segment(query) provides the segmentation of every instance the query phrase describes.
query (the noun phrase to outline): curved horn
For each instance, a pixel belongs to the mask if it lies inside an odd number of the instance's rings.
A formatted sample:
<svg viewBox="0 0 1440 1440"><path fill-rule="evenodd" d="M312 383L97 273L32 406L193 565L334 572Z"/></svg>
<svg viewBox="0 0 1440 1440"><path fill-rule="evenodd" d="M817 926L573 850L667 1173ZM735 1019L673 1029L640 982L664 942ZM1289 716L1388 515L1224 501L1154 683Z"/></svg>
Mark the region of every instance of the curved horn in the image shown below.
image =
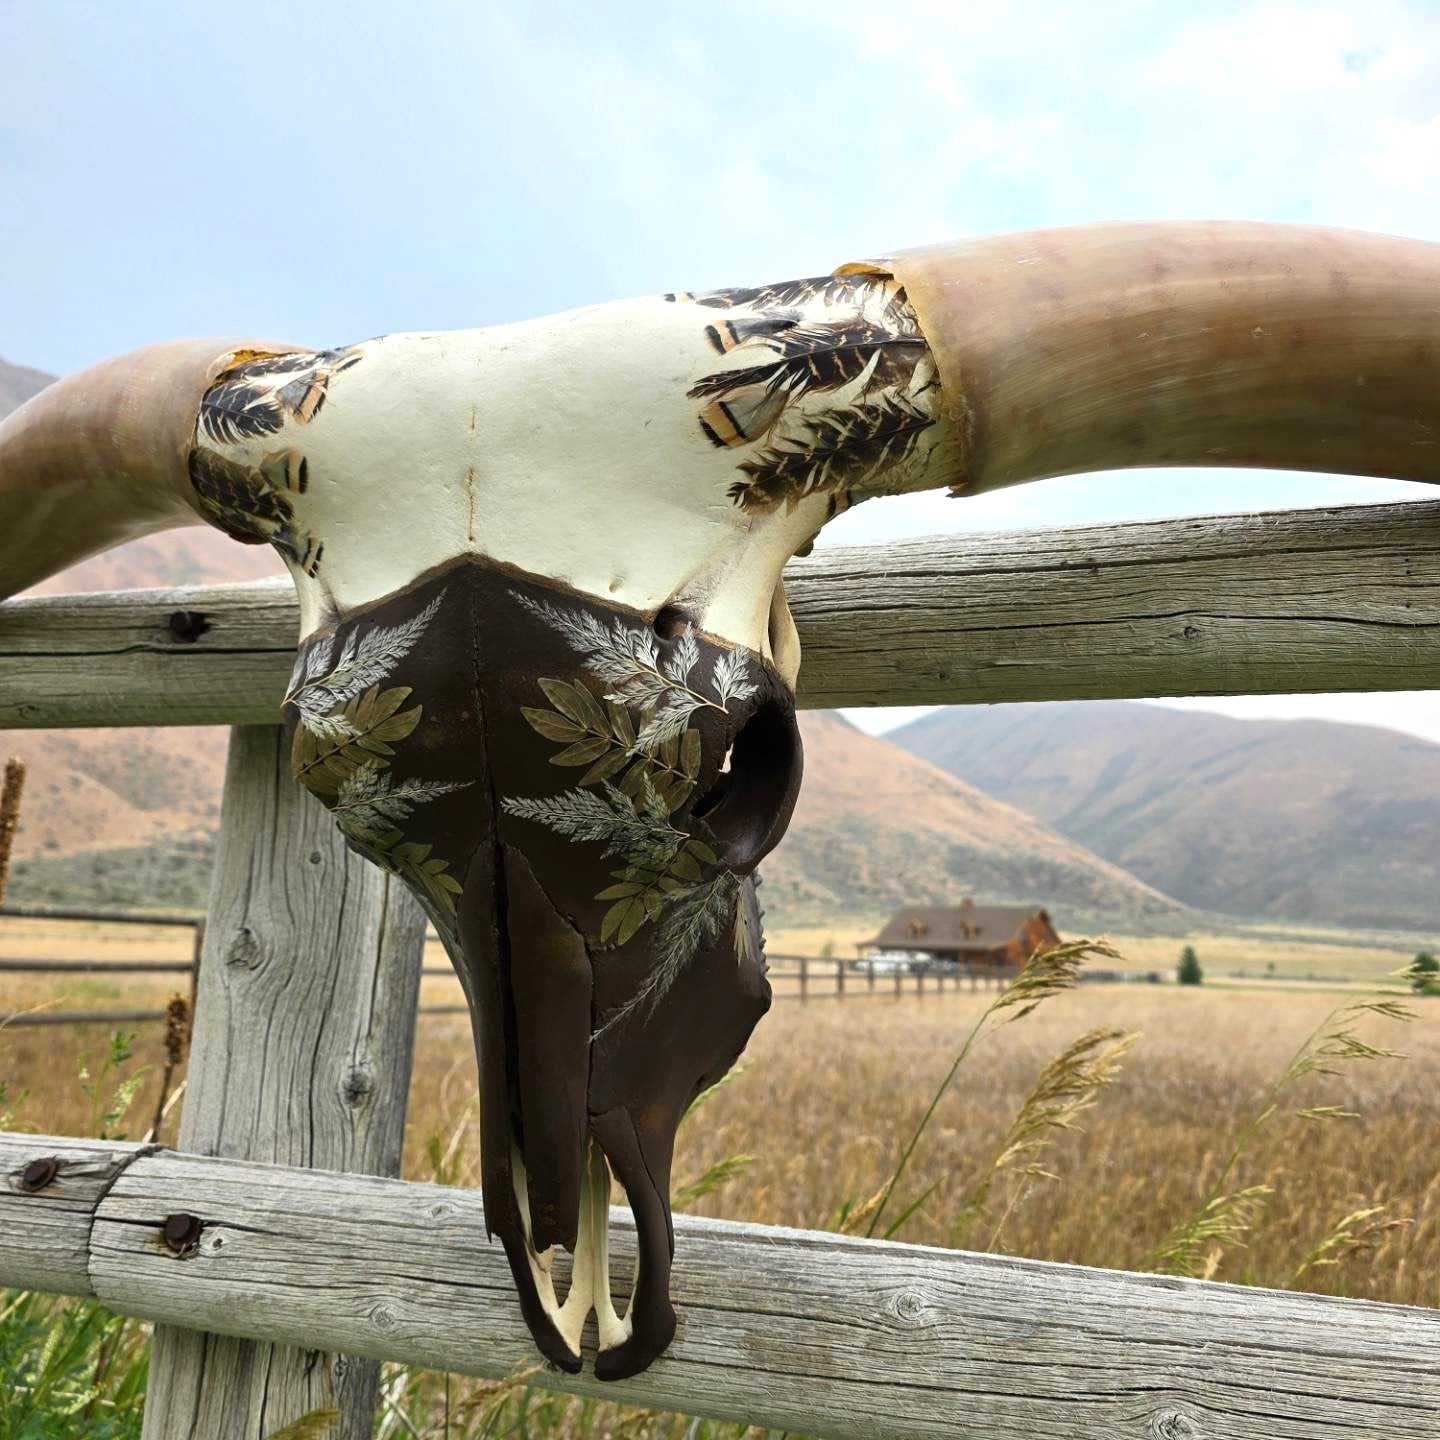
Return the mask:
<svg viewBox="0 0 1440 1440"><path fill-rule="evenodd" d="M1339 229L1241 222L1156 222L1040 230L941 245L899 254L882 265L905 286L938 364L948 413L962 430L945 463L928 470L925 484L949 483L961 494L1087 470L1173 465L1252 466L1440 481L1440 244Z"/></svg>
<svg viewBox="0 0 1440 1440"><path fill-rule="evenodd" d="M204 339L154 345L101 363L46 388L0 424L0 537L4 537L0 597L12 594L88 556L158 530L205 522L188 479L187 463L200 401L211 383L251 342Z"/></svg>

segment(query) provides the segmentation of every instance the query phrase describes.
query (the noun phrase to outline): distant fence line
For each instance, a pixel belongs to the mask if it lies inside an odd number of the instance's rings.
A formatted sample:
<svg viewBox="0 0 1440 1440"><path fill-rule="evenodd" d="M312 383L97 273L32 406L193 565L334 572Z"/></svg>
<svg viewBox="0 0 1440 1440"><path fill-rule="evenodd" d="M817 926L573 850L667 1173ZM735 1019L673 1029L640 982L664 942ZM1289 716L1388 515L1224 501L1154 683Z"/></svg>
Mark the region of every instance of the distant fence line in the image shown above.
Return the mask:
<svg viewBox="0 0 1440 1440"><path fill-rule="evenodd" d="M770 954L768 972L776 1001L801 1001L918 997L1002 987L1019 972L1013 966L957 966L920 962L912 966L893 962L793 954ZM0 910L0 918L7 917L185 926L194 928L195 940L191 960L0 959L0 974L105 975L189 975L193 994L205 917L151 916L123 911L107 911L68 907L5 907ZM164 1022L164 1009L130 1009L0 1012L0 1026L44 1026ZM1082 972L1082 978L1091 982L1160 981L1160 974L1132 975L1115 971ZM419 1007L419 1015L436 1016L466 1014L465 1004L433 1004ZM451 966L423 966L423 978L457 979Z"/></svg>
<svg viewBox="0 0 1440 1440"><path fill-rule="evenodd" d="M1002 986L1018 972L1013 967L959 967L918 964L912 967L877 961L852 961L830 956L773 954L769 957L769 975L776 1000L814 1000L916 996ZM71 907L8 906L0 908L0 918L8 917L89 922L164 925L193 928L194 944L190 960L0 959L0 974L101 975L187 975L194 990L205 923L204 915L160 915ZM43 1026L164 1022L164 1009L130 1009L0 1012L0 1024L11 1026ZM419 1015L435 1016L467 1013L464 1004L438 1004L419 1007ZM423 978L456 978L451 966L423 966Z"/></svg>

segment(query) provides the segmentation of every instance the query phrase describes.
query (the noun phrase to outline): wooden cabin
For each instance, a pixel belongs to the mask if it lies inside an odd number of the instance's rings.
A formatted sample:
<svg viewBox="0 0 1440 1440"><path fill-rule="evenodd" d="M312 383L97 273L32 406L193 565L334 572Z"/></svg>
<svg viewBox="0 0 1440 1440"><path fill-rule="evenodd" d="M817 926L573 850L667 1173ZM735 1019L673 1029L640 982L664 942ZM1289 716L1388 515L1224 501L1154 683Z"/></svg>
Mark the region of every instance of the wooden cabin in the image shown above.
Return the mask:
<svg viewBox="0 0 1440 1440"><path fill-rule="evenodd" d="M1046 910L1038 906L978 904L968 897L956 906L907 906L896 913L877 936L856 946L862 959L874 952L906 952L917 958L955 962L963 967L1020 969L1035 953L1061 943Z"/></svg>

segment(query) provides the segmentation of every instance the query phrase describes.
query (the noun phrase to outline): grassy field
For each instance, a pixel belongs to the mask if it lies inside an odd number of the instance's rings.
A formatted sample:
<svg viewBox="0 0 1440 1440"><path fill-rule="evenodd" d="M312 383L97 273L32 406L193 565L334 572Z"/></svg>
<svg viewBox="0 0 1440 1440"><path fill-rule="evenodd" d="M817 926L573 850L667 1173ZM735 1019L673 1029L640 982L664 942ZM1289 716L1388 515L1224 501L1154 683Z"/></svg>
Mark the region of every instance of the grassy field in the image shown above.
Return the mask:
<svg viewBox="0 0 1440 1440"><path fill-rule="evenodd" d="M1440 1307L1440 1086L1440 1001L1417 1000L1409 1025L1366 1014L1326 1020L1360 993L1262 985L1240 988L1113 985L1081 987L1051 999L1021 1022L989 1027L937 1108L881 1229L930 1186L932 1193L899 1233L903 1239L1111 1267L1168 1268L1157 1257L1218 1185L1223 1194L1251 1193L1222 1244L1192 1247L1189 1268L1228 1280ZM994 995L967 993L778 1006L761 1026L740 1074L683 1129L674 1173L679 1186L736 1154L754 1158L693 1210L773 1224L831 1228L884 1183L965 1036ZM437 1150L459 1183L478 1184L474 1062L465 1018L422 1018L404 1164L408 1178L433 1179ZM32 1128L80 1134L94 1127L95 1107L74 1077L73 1059L88 1050L93 1071L109 1035L105 1026L0 1030L0 1081L32 1092L19 1114ZM1073 1129L1042 1128L1043 1148L996 1172L991 1166L1048 1063L1079 1037L1098 1030L1111 1034L1088 1051L1092 1060L1121 1033L1139 1037ZM511 1407L491 1434L680 1436L689 1433L673 1418L457 1386L480 1406ZM1256 956L1286 961L1286 975L1388 973L1408 957L1398 951L1295 937L1209 937L1193 940L1212 974ZM49 1000L71 1006L162 1006L176 985L127 977L6 984L5 1009ZM1336 1076L1302 1075L1276 1095L1271 1087L1309 1036L1349 1033L1350 1029L1408 1058L1338 1058ZM418 1433L440 1435L438 1380L396 1373L390 1384ZM132 1064L151 1067L131 1110L130 1137L148 1128L162 1056L161 1026L143 1028ZM0 954L32 953L48 939L33 928L28 935L0 932ZM115 956L144 947L142 936L86 938ZM1176 943L1165 941L1165 953L1130 955L1136 968L1172 967ZM1277 1106L1225 1169L1237 1143L1272 1099ZM454 1000L454 981L426 981L426 999ZM188 935L161 931L162 942L176 955L188 954ZM1297 1112L1332 1105L1355 1118L1319 1120ZM701 1427L693 1437L737 1434L733 1427ZM780 931L775 949L800 942Z"/></svg>

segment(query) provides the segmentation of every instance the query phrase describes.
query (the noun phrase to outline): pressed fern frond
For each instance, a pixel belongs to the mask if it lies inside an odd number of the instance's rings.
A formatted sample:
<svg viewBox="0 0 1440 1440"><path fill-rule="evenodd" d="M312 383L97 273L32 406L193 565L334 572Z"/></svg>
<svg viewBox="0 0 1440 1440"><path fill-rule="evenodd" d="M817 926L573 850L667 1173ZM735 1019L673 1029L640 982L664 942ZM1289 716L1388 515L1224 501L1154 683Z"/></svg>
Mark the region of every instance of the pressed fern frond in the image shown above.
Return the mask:
<svg viewBox="0 0 1440 1440"><path fill-rule="evenodd" d="M417 644L444 598L438 595L425 609L411 619L396 625L351 631L328 672L312 674L308 658L305 677L285 698L298 709L302 723L320 739L329 740L354 737L353 727L340 710L348 701L384 679L399 661Z"/></svg>

